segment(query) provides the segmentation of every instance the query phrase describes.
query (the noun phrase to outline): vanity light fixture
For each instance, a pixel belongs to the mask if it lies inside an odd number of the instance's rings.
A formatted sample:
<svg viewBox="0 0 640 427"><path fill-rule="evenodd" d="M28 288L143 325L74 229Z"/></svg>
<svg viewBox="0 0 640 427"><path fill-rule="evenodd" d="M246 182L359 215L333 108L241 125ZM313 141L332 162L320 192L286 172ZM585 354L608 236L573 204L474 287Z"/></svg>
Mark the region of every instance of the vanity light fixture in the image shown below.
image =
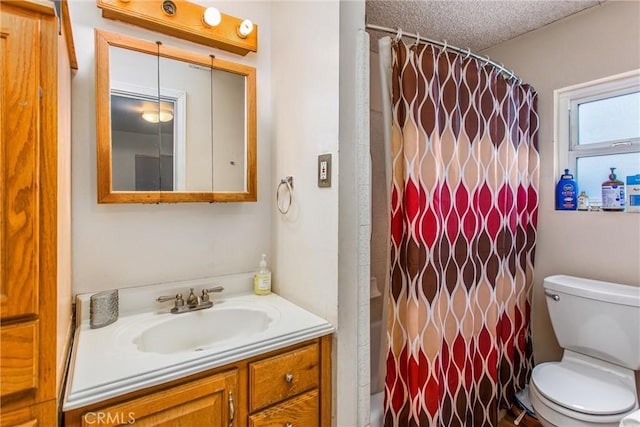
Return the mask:
<svg viewBox="0 0 640 427"><path fill-rule="evenodd" d="M222 13L214 7L207 7L185 0L96 0L97 5L102 11L102 17L118 20L164 34L241 55L246 55L250 52L257 52L259 26L249 20Z"/></svg>
<svg viewBox="0 0 640 427"><path fill-rule="evenodd" d="M220 12L217 8L213 7L208 7L204 10L203 17L203 21L206 25L210 27L214 27L218 26L221 22L222 16Z"/></svg>
<svg viewBox="0 0 640 427"><path fill-rule="evenodd" d="M150 123L167 122L173 120L173 114L171 111L162 109L158 114L158 110L146 111L142 112L142 118L146 121Z"/></svg>
<svg viewBox="0 0 640 427"><path fill-rule="evenodd" d="M237 29L237 33L240 38L245 39L253 30L253 26L254 28L252 21L248 19L244 19L240 24Z"/></svg>
<svg viewBox="0 0 640 427"><path fill-rule="evenodd" d="M172 17L176 14L177 11L177 7L175 3L171 0L164 0L162 3L161 8L162 10L167 16Z"/></svg>

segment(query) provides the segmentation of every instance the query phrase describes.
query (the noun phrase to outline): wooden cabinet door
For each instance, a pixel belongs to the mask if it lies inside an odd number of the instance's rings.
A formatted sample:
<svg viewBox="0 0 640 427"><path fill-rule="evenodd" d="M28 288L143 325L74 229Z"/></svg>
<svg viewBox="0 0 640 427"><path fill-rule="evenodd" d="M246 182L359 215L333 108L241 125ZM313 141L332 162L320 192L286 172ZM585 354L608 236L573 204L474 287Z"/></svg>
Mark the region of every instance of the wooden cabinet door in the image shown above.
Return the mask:
<svg viewBox="0 0 640 427"><path fill-rule="evenodd" d="M31 321L4 326L0 326L0 340L2 347L0 354L0 370L2 377L0 384L0 398L14 394L38 388L38 352L39 342L37 321Z"/></svg>
<svg viewBox="0 0 640 427"><path fill-rule="evenodd" d="M238 370L233 370L191 382L122 403L104 407L83 413L81 426L86 427L97 425L104 426L114 426L130 424L141 427L219 427L240 426L236 414L238 410Z"/></svg>
<svg viewBox="0 0 640 427"><path fill-rule="evenodd" d="M57 405L55 400L50 400L50 401L40 404L31 405L14 411L9 411L3 410L0 419L0 427L43 427L55 425L55 421L57 418Z"/></svg>
<svg viewBox="0 0 640 427"><path fill-rule="evenodd" d="M2 72L0 83L0 279L0 320L38 315L38 247L39 201L38 186L39 154L39 101L40 97L39 76L40 65L39 48L39 21L3 3L0 18L0 68Z"/></svg>

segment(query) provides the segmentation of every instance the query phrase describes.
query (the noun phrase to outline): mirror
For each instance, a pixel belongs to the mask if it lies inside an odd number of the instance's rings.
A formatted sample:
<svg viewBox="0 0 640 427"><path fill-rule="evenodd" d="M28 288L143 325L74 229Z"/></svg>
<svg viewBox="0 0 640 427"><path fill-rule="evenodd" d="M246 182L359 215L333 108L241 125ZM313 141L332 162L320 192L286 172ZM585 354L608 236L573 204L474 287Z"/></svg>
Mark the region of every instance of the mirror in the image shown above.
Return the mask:
<svg viewBox="0 0 640 427"><path fill-rule="evenodd" d="M256 75L255 68L218 59L214 57L181 50L158 43L140 40L95 29L96 57L96 104L98 184L98 203L217 202L255 201L257 197L256 168Z"/></svg>

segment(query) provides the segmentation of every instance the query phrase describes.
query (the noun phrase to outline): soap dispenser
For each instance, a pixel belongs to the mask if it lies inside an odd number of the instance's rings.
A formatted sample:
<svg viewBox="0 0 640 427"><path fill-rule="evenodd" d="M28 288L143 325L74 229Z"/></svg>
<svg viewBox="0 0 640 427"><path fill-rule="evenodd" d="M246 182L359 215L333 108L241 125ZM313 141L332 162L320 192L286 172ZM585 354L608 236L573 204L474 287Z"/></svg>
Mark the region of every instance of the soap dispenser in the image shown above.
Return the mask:
<svg viewBox="0 0 640 427"><path fill-rule="evenodd" d="M259 268L254 276L254 290L255 294L260 295L265 295L271 293L271 272L267 266L266 254L262 254L261 262L260 260L259 264Z"/></svg>
<svg viewBox="0 0 640 427"><path fill-rule="evenodd" d="M602 207L604 211L624 211L625 207L625 199L624 182L617 179L615 172L616 167L611 167L608 181L603 182L601 187L602 191Z"/></svg>

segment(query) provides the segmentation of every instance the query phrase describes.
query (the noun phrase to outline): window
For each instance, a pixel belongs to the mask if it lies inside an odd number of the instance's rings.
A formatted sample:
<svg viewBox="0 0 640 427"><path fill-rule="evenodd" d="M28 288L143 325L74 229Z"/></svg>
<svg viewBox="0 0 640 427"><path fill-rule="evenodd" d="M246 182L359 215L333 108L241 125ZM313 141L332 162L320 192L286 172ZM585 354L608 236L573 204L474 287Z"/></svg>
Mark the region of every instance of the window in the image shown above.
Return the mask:
<svg viewBox="0 0 640 427"><path fill-rule="evenodd" d="M617 178L626 182L626 176L640 174L640 69L631 72L558 90L555 91L555 132L558 163L557 180L565 168L571 169L578 184L579 191L585 191L591 201L601 201L601 183L607 180L611 167L615 167Z"/></svg>

